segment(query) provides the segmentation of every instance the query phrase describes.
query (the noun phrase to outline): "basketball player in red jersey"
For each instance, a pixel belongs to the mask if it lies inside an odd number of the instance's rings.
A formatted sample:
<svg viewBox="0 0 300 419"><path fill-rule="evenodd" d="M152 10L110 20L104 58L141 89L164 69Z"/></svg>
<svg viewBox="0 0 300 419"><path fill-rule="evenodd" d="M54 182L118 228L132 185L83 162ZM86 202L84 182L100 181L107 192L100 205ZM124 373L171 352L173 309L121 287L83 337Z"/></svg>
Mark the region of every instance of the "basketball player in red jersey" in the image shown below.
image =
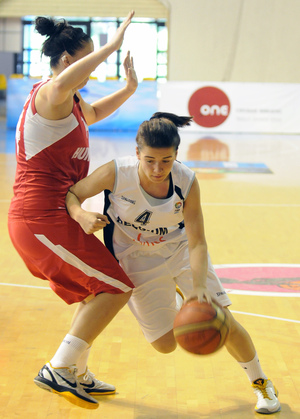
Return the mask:
<svg viewBox="0 0 300 419"><path fill-rule="evenodd" d="M87 175L89 166L89 147L88 126L108 116L124 103L135 92L138 83L130 53L125 58L124 65L127 81L126 86L118 91L91 104L85 103L78 90L86 84L91 73L111 54L120 48L126 29L135 13L130 12L111 40L99 50L94 51L92 39L79 28L74 28L64 20L57 21L43 17L36 18L36 30L47 37L42 48L42 53L50 58L50 65L53 75L49 80L35 84L27 100L17 126L16 139L17 166L13 197L10 205L8 225L11 240L33 276L49 281L51 289L68 304L79 303L70 329L51 361L42 367L34 381L39 387L60 394L73 403L85 408L98 408L98 402L91 395L115 393L115 387L96 379L87 367L89 351L94 340L129 299L133 285L105 246L94 235L86 235L78 224L68 216L65 206L65 198L69 187Z"/></svg>

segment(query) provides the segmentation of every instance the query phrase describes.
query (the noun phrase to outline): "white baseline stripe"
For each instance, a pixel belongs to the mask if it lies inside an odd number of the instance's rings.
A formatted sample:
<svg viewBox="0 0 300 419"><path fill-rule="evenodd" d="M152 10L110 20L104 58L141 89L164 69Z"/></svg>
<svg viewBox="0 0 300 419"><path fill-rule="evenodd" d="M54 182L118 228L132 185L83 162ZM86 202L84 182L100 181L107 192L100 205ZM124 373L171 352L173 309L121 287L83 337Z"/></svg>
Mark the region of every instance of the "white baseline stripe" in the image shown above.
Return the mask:
<svg viewBox="0 0 300 419"><path fill-rule="evenodd" d="M257 291L239 290L225 289L228 294L242 295L253 296L275 297L300 297L300 293L294 292L296 293L282 292L277 292Z"/></svg>
<svg viewBox="0 0 300 419"><path fill-rule="evenodd" d="M51 290L50 287L33 286L31 285L16 284L6 283L0 283L0 285L9 286L18 287L22 287L38 289Z"/></svg>
<svg viewBox="0 0 300 419"><path fill-rule="evenodd" d="M299 268L300 266L300 264L292 264L274 263L246 263L242 264L227 264L213 265L215 269L230 268L250 267L280 267L287 268L285 267Z"/></svg>
<svg viewBox="0 0 300 419"><path fill-rule="evenodd" d="M204 205L209 206L240 206L259 207L300 207L300 204L280 204L260 203L208 203L202 202L201 205L204 206ZM0 199L0 203L9 203L11 200L4 199Z"/></svg>
<svg viewBox="0 0 300 419"><path fill-rule="evenodd" d="M250 316L266 318L276 320L285 321L295 323L299 323L300 325L300 320L295 320L282 318L264 315L257 314L244 312L232 310L229 310L233 313L246 315ZM0 285L8 286L21 287L32 288L39 289L50 290L50 288L37 286L26 285L14 284L4 283L0 283Z"/></svg>
<svg viewBox="0 0 300 419"><path fill-rule="evenodd" d="M281 204L261 203L208 203L202 202L201 205L204 206L204 205L209 206L239 206L258 207L300 207L300 204Z"/></svg>
<svg viewBox="0 0 300 419"><path fill-rule="evenodd" d="M257 314L244 312L229 310L233 313L242 314L252 316L266 318L276 320L285 321L289 322L298 323L300 324L300 320L295 320L282 318L270 316Z"/></svg>
<svg viewBox="0 0 300 419"><path fill-rule="evenodd" d="M88 276L94 277L103 282L121 290L126 293L132 289L117 279L112 278L97 270L86 264L66 249L59 245L55 245L48 239L44 235L40 235L36 234L37 239L39 240L54 253L69 264L80 270Z"/></svg>
<svg viewBox="0 0 300 419"><path fill-rule="evenodd" d="M226 292L230 294L242 295L257 296L278 297L300 297L300 293L291 293L269 292L250 291L242 290L234 290L226 289ZM20 284L4 283L0 283L0 287L1 286L24 287L38 289L51 290L51 288L50 287L46 287L29 285Z"/></svg>

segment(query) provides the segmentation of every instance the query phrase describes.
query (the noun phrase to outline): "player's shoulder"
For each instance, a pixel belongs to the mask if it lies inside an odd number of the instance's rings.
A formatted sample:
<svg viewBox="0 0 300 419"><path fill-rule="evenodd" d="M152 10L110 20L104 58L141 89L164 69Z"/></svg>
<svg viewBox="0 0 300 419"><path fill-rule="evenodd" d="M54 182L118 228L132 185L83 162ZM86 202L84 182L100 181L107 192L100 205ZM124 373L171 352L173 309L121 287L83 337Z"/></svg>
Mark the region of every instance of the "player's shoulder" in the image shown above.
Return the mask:
<svg viewBox="0 0 300 419"><path fill-rule="evenodd" d="M136 167L138 161L137 157L133 155L128 155L130 156L123 156L115 159L115 163L117 167L117 168L121 169L123 168Z"/></svg>
<svg viewBox="0 0 300 419"><path fill-rule="evenodd" d="M174 174L176 174L180 176L184 176L185 175L189 177L189 178L194 176L194 172L183 163L175 159L172 170Z"/></svg>

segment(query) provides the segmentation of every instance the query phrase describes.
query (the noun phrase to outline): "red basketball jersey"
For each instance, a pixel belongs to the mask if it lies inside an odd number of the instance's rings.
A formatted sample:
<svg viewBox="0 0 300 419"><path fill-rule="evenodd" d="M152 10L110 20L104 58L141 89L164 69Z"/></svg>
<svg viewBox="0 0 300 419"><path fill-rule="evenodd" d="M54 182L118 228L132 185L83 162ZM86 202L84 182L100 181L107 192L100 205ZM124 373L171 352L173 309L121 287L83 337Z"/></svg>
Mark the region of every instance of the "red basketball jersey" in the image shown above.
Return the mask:
<svg viewBox="0 0 300 419"><path fill-rule="evenodd" d="M17 165L14 189L14 196L11 203L9 214L10 218L19 218L35 220L51 216L51 218L65 214L65 197L69 187L87 175L89 166L89 139L88 128L83 115L78 98L74 95L74 104L72 112L68 117L60 120L48 120L38 114L35 107L35 99L38 89L48 81L35 84L27 99L16 130L16 147Z"/></svg>

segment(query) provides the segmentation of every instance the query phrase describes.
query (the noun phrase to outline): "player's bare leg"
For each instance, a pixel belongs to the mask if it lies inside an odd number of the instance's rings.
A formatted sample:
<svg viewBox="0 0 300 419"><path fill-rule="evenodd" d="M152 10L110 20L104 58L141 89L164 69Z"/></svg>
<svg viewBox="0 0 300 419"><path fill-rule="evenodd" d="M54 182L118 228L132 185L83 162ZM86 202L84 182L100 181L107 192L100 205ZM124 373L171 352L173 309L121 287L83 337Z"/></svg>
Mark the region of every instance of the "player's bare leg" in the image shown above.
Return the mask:
<svg viewBox="0 0 300 419"><path fill-rule="evenodd" d="M230 321L230 331L225 344L227 350L240 364L245 371L251 383L257 398L257 403L255 408L256 412L264 414L269 414L277 412L281 410L281 407L277 397L278 396L278 392L271 381L267 377L262 370L254 345L250 336L246 330L236 321L228 309L227 310L227 314Z"/></svg>
<svg viewBox="0 0 300 419"><path fill-rule="evenodd" d="M93 341L104 329L127 302L130 298L131 292L128 293L114 294L103 293L80 304L73 319L70 331L66 336L51 361L42 367L34 381L38 386L44 389L61 395L71 402L81 407L90 409L94 409L98 407L98 402L90 395L110 394L115 392L115 387L111 385L95 379L92 373L86 368L85 373L78 377L77 370L77 363L84 354L89 352L89 349Z"/></svg>

